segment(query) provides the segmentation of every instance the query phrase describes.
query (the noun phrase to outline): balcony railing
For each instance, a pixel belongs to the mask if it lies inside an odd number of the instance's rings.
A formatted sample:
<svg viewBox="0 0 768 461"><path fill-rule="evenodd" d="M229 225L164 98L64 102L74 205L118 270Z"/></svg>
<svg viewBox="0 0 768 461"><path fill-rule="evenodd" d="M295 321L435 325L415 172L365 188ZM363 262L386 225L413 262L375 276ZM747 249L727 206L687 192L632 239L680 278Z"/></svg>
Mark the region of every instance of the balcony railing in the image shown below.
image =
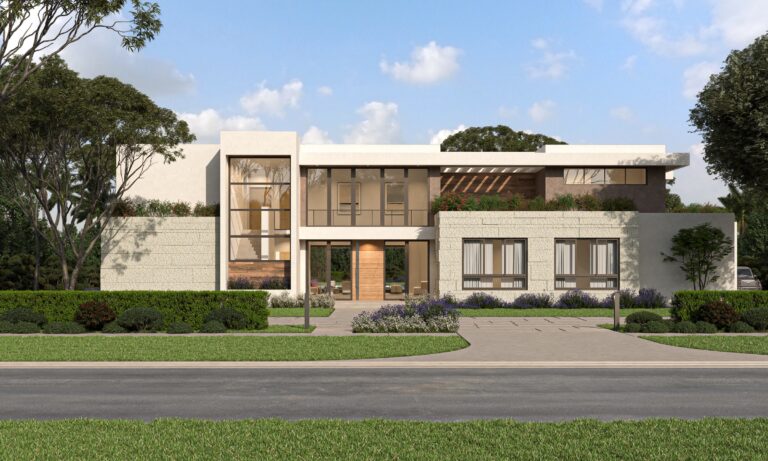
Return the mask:
<svg viewBox="0 0 768 461"><path fill-rule="evenodd" d="M406 212L402 210L389 210L357 209L354 215L347 209L343 210L335 209L308 209L307 214L307 226L316 227L327 226L386 227L409 226L429 226L429 210L423 209L411 209Z"/></svg>
<svg viewBox="0 0 768 461"><path fill-rule="evenodd" d="M574 289L589 290L605 290L618 289L619 285L619 278L618 274L611 274L575 275L567 275L555 274L555 290L570 290Z"/></svg>

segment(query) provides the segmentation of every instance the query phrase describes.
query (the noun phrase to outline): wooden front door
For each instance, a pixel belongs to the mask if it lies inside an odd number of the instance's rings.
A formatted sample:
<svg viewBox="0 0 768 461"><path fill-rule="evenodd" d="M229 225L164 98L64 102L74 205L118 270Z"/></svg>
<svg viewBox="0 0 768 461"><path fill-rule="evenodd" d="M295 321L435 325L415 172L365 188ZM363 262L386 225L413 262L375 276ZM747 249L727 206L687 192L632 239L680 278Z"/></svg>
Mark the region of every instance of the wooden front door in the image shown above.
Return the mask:
<svg viewBox="0 0 768 461"><path fill-rule="evenodd" d="M360 242L359 247L359 300L384 300L384 242L380 241L372 241L370 242Z"/></svg>

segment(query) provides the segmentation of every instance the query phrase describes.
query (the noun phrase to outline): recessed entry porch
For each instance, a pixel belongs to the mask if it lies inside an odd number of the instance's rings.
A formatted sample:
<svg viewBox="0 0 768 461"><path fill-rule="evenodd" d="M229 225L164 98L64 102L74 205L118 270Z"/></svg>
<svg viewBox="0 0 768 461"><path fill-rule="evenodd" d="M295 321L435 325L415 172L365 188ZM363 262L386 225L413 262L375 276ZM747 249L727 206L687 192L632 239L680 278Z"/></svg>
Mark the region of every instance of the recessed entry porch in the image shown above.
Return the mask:
<svg viewBox="0 0 768 461"><path fill-rule="evenodd" d="M308 241L309 254L308 275L310 294L330 294L337 300L403 300L407 294L413 296L430 293L429 252L430 241L408 241L362 240L339 241Z"/></svg>

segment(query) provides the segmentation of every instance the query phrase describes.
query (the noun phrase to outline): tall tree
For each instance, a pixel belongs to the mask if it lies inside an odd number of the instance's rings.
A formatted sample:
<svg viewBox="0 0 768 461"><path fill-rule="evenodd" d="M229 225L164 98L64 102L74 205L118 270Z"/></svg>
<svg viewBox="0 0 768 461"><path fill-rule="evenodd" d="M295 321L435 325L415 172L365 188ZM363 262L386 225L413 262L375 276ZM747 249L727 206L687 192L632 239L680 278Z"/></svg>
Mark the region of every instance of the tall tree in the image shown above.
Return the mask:
<svg viewBox="0 0 768 461"><path fill-rule="evenodd" d="M441 150L451 152L486 152L490 151L533 152L547 144L567 144L542 134L530 134L525 132L512 130L509 126L500 125L496 126L471 127L450 136L441 143Z"/></svg>
<svg viewBox="0 0 768 461"><path fill-rule="evenodd" d="M702 136L705 148L704 158L708 164L707 171L724 179L726 183L734 184L740 187L766 191L768 182L768 84L768 33L758 38L745 49L731 52L721 72L712 76L707 84L699 94L697 103L690 113L690 122Z"/></svg>
<svg viewBox="0 0 768 461"><path fill-rule="evenodd" d="M113 78L82 79L58 57L49 58L28 80L0 112L0 166L16 174L19 180L11 182L20 206L30 223L42 222L45 227L39 232L51 246L60 262L64 289L74 289L85 263L100 240L104 223L110 219L118 203L153 163L173 161L182 155L178 144L195 140L185 121L179 121L172 111L158 107L145 95ZM32 207L24 197L32 197Z"/></svg>
<svg viewBox="0 0 768 461"><path fill-rule="evenodd" d="M745 232L747 224L747 218L752 212L755 207L756 199L750 191L744 191L733 185L729 185L729 192L727 196L717 198L724 207L735 215L739 234Z"/></svg>
<svg viewBox="0 0 768 461"><path fill-rule="evenodd" d="M685 273L686 279L692 282L694 290L704 290L709 283L717 281L720 277L717 273L719 262L731 252L732 240L725 235L723 231L707 223L691 228L680 229L672 239L671 254L662 253L665 262L679 262L681 270Z"/></svg>
<svg viewBox="0 0 768 461"><path fill-rule="evenodd" d="M2 0L0 4L0 70L5 70L0 81L0 105L18 89L41 65L73 43L97 29L108 29L122 37L122 46L130 50L138 50L154 38L161 28L159 7L157 3L138 0ZM115 18L129 3L131 7L130 19Z"/></svg>

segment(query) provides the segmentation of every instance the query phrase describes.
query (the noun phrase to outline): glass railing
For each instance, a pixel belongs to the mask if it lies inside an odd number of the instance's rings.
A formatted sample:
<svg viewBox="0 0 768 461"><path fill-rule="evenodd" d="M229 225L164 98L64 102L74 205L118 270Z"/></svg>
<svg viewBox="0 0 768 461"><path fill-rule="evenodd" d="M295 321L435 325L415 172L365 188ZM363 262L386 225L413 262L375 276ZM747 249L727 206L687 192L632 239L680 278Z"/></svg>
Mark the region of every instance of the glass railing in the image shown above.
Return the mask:
<svg viewBox="0 0 768 461"><path fill-rule="evenodd" d="M334 209L330 210L310 209L307 212L307 226L313 227L330 226L382 227L409 226L429 226L429 210L423 209L411 209L406 212L402 210L387 210L357 209L354 215L348 209L344 210Z"/></svg>

